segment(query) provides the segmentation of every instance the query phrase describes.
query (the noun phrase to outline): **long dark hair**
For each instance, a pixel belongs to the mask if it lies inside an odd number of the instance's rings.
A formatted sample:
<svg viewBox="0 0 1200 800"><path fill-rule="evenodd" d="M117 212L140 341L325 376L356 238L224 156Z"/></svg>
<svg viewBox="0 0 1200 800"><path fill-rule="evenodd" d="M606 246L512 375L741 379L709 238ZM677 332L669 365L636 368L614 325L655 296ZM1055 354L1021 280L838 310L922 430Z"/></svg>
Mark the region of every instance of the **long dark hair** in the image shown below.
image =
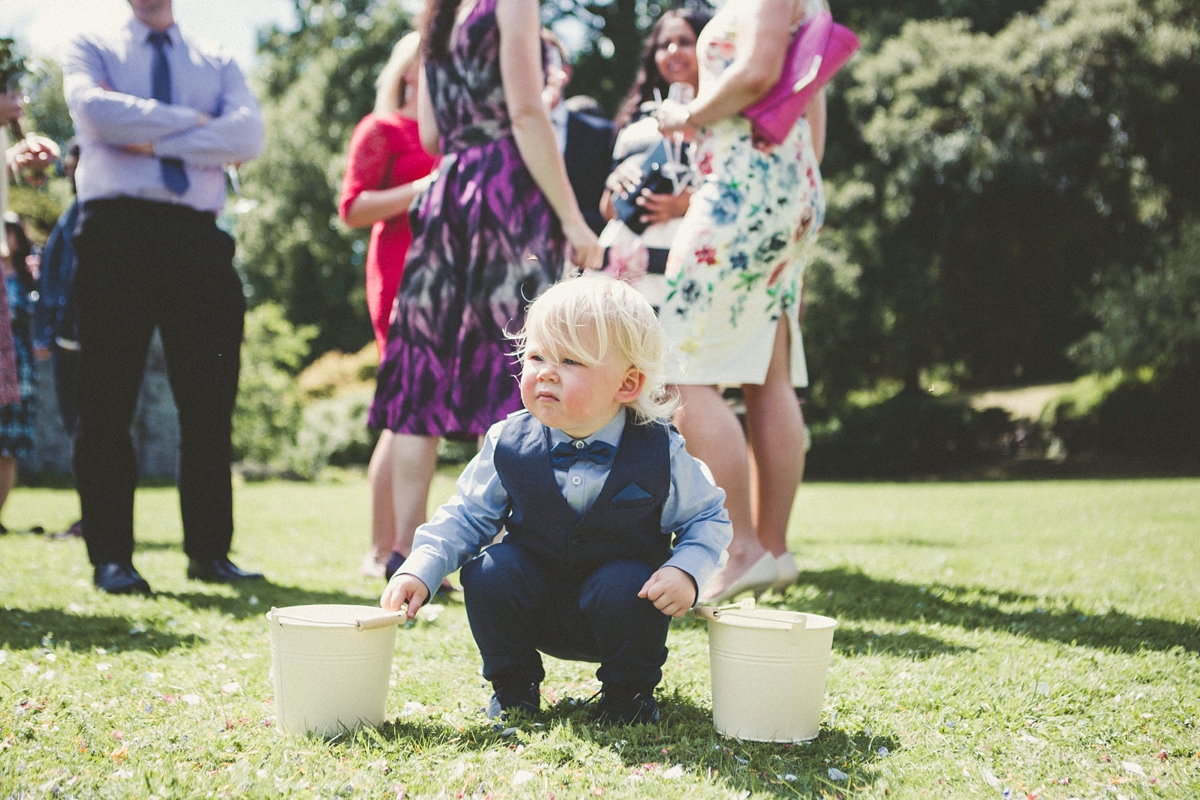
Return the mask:
<svg viewBox="0 0 1200 800"><path fill-rule="evenodd" d="M614 130L618 131L635 118L641 105L654 99L655 87L665 97L670 87L659 73L655 59L664 24L671 19L681 19L687 23L697 37L710 19L709 15L693 10L672 9L663 13L650 30L635 79L614 120Z"/></svg>
<svg viewBox="0 0 1200 800"><path fill-rule="evenodd" d="M449 41L462 0L430 0L425 10L424 28L421 45L424 57L429 60L439 60L445 57L449 47Z"/></svg>
<svg viewBox="0 0 1200 800"><path fill-rule="evenodd" d="M33 291L36 287L36 281L26 262L27 257L32 253L32 243L27 234L22 219L12 211L4 213L5 231L11 231L15 234L17 247L10 254L11 263L21 285L26 292Z"/></svg>

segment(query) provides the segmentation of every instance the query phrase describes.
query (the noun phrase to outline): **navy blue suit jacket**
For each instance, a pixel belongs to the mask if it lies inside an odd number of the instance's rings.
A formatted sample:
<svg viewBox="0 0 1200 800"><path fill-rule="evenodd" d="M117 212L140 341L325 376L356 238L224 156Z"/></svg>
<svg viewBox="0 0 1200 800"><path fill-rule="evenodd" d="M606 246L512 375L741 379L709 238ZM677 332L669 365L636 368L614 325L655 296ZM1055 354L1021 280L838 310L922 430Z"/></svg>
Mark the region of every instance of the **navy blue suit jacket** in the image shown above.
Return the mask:
<svg viewBox="0 0 1200 800"><path fill-rule="evenodd" d="M600 200L612 167L613 128L611 122L589 115L569 111L564 156L568 177L586 222L598 234L607 223L599 209Z"/></svg>

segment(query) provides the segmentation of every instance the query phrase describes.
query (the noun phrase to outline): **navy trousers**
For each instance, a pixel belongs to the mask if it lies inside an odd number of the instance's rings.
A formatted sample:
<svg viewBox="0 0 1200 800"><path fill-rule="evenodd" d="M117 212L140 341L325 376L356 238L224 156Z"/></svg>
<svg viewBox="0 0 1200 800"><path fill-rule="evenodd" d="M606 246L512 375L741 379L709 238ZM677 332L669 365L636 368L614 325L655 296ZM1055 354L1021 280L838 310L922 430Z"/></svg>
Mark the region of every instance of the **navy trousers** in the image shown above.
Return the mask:
<svg viewBox="0 0 1200 800"><path fill-rule="evenodd" d="M93 563L129 562L133 552L133 504L138 470L130 432L153 330L159 328L180 424L178 483L186 555L199 560L226 556L233 533L231 465L232 414L237 391L245 302L241 282L233 267L234 241L216 226L214 215L171 204L122 198L86 202L73 243L77 258L75 285L79 319L78 427L75 436L73 462L89 556Z"/></svg>
<svg viewBox="0 0 1200 800"><path fill-rule="evenodd" d="M546 565L515 544L504 541L492 546L463 566L460 574L469 624L482 656L484 677L494 684L521 685L541 681L545 676L539 651L566 660L600 662L597 678L608 687L619 686L635 692L652 690L660 681L667 654L666 641L670 619L637 593L656 569L642 562L627 560L608 562L581 580L569 578L565 565Z"/></svg>

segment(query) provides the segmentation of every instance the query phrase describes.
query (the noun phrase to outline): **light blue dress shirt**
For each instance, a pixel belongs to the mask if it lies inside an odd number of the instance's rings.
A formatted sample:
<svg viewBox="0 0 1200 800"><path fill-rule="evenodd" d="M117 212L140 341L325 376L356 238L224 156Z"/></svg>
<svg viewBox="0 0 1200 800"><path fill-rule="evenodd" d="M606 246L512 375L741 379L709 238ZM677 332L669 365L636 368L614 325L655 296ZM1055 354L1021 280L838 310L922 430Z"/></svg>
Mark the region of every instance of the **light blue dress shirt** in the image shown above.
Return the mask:
<svg viewBox="0 0 1200 800"><path fill-rule="evenodd" d="M218 50L190 41L175 24L166 30L171 42L165 49L171 73L172 103L150 100L153 47L147 40L152 30L135 18L108 36L84 35L76 39L64 63L64 92L82 151L75 179L79 201L125 197L180 204L202 211L220 212L226 197L224 166L255 158L263 148L264 132L259 107L235 61ZM183 160L190 187L181 195L175 195L163 185L159 157L175 157ZM123 145L153 143L155 157L124 152ZM212 118L206 125L197 125L200 112Z"/></svg>
<svg viewBox="0 0 1200 800"><path fill-rule="evenodd" d="M438 587L443 579L488 545L501 530L510 507L510 497L496 473L493 456L506 420L490 428L480 451L459 476L456 495L436 512L431 520L417 529L412 553L398 572L415 575L428 587ZM674 430L670 431L670 488L660 516L663 535L675 534L672 556L663 566L677 567L692 577L700 594L714 575L732 537L732 526L724 506L725 492L716 486L706 465L686 452L684 439ZM568 504L582 517L599 496L612 465L598 465L580 458L567 470L554 470L555 479ZM583 441L590 443L598 439L618 447L627 422L624 408L604 428ZM550 446L573 439L558 429L550 429Z"/></svg>

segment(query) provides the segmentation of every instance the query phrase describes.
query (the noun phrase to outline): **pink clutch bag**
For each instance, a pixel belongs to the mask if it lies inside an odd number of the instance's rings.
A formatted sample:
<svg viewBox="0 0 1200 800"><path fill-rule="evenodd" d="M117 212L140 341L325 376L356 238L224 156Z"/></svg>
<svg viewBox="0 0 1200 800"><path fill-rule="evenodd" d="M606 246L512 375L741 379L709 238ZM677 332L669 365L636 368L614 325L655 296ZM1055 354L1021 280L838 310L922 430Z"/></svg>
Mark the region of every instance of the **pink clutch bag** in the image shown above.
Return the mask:
<svg viewBox="0 0 1200 800"><path fill-rule="evenodd" d="M830 12L821 12L804 23L794 36L786 56L783 72L778 82L765 96L741 112L751 121L757 135L777 144L782 143L802 115L817 91L824 86L861 46L858 38L850 29L833 22Z"/></svg>

